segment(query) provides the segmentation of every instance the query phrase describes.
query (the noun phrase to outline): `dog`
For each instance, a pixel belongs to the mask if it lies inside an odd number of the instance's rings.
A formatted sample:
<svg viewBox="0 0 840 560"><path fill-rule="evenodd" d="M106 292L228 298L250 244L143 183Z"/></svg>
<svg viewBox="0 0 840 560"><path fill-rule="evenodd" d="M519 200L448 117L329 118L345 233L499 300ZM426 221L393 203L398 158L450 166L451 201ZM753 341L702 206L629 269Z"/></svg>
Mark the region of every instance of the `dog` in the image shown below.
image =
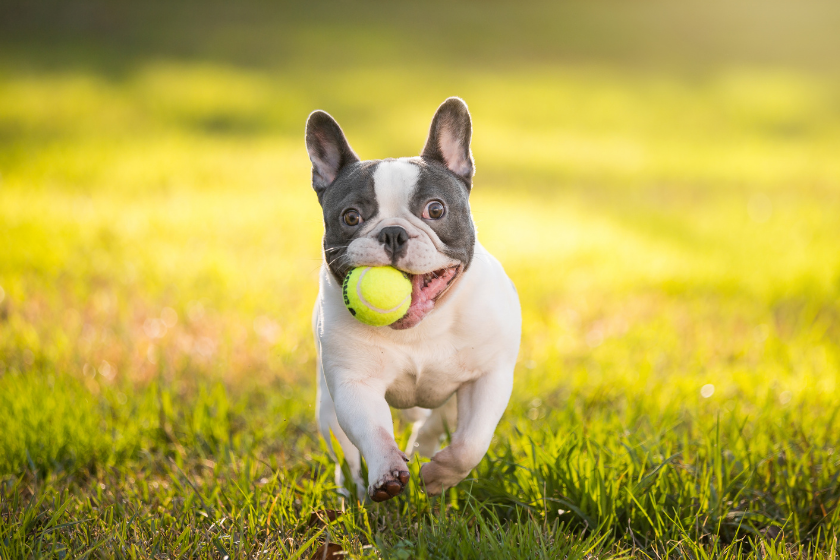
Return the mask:
<svg viewBox="0 0 840 560"><path fill-rule="evenodd" d="M469 203L474 167L471 149L472 123L466 103L455 96L442 103L433 118L427 141L419 157L362 161L351 148L340 126L327 112L315 111L307 119L305 141L312 168L312 184L322 208L325 229L319 293L313 315L318 381L317 414L319 429L334 460L330 433L340 443L358 495L380 503L401 494L411 477L406 463L414 452L432 459L421 466L420 474L427 493L434 496L462 481L485 455L510 398L521 335L521 311L516 289L499 262L478 243ZM345 307L341 283L352 268L363 266L392 266L408 274L412 284L411 304L405 316L388 327L372 327L355 320ZM405 410L413 425L408 447L403 452L395 442L391 407ZM438 450L443 434L454 425L449 447ZM341 489L344 480L340 466L336 463L336 483ZM369 485L364 484L361 457L367 462Z"/></svg>

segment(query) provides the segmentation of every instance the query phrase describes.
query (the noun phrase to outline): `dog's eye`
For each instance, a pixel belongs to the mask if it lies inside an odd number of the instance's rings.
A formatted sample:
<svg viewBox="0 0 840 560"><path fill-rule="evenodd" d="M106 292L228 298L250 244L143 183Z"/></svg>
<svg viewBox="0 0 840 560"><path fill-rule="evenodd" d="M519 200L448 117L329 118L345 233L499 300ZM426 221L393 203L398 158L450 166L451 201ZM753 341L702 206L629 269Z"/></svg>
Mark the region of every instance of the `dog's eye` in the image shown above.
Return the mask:
<svg viewBox="0 0 840 560"><path fill-rule="evenodd" d="M439 219L443 217L445 213L445 207L442 202L437 200L433 200L428 203L425 208L422 215L423 219L430 219L435 220Z"/></svg>
<svg viewBox="0 0 840 560"><path fill-rule="evenodd" d="M349 226L354 227L358 225L363 221L361 216L357 210L353 209L348 209L343 215L343 220L345 224Z"/></svg>

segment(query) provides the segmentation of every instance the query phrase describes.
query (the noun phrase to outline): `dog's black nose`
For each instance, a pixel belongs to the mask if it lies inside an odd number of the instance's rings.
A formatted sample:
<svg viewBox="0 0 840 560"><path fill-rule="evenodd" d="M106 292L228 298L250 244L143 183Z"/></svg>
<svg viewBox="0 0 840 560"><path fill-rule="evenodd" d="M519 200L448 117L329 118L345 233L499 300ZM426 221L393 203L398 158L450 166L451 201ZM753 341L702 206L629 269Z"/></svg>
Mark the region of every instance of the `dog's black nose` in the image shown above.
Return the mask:
<svg viewBox="0 0 840 560"><path fill-rule="evenodd" d="M407 233L402 227L396 226L390 226L382 229L378 235L378 239L384 246L385 250L391 257L393 261L403 255L406 250L407 244L409 237Z"/></svg>

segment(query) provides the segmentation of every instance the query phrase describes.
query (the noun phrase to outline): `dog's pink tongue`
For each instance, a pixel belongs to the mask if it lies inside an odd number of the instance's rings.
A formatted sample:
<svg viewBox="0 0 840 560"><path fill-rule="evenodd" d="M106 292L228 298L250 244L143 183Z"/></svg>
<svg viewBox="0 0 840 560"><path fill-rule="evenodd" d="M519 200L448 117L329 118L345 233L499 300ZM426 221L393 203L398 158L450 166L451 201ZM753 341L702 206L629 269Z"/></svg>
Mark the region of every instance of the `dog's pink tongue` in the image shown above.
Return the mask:
<svg viewBox="0 0 840 560"><path fill-rule="evenodd" d="M417 325L434 307L434 302L428 291L423 290L424 277L420 274L412 275L412 286L411 303L406 315L391 325L391 328L401 330L411 328Z"/></svg>
<svg viewBox="0 0 840 560"><path fill-rule="evenodd" d="M405 316L390 326L398 330L410 328L418 324L435 306L435 300L447 289L460 267L452 267L444 270L431 273L428 280L424 282L425 276L421 274L412 275L412 287L411 304Z"/></svg>

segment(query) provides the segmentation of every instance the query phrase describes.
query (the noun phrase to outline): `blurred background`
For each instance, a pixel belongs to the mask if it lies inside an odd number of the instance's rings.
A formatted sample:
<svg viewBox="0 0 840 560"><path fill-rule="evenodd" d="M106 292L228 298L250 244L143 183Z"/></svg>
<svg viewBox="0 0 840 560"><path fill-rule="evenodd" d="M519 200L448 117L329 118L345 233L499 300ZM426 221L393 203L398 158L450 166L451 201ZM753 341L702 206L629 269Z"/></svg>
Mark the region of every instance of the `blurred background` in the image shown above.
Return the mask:
<svg viewBox="0 0 840 560"><path fill-rule="evenodd" d="M292 466L323 453L314 432L314 352L308 322L317 287L322 222L303 141L304 119L317 108L334 115L362 159L417 155L437 104L450 95L463 97L473 113L476 169L472 206L481 242L500 259L519 289L526 322L513 400L500 430L558 434L574 425L645 438L684 421L685 435L729 413L772 449L795 421L828 461L840 372L840 10L838 2L748 1L382 2L27 2L7 0L0 4L0 424L0 474L122 465L170 438L215 452L221 444Z"/></svg>

